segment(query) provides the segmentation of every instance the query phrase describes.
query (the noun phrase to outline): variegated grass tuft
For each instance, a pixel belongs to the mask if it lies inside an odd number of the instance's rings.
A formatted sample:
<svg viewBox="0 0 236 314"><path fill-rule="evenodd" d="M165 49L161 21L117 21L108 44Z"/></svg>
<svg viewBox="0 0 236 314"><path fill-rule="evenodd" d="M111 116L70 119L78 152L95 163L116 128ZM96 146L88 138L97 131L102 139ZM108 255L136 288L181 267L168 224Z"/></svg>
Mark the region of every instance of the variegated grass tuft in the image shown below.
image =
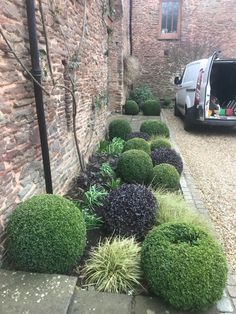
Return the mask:
<svg viewBox="0 0 236 314"><path fill-rule="evenodd" d="M107 239L103 243L99 243L98 247L93 249L87 262L84 268L85 278L86 284L90 285L94 285L97 291L120 293L131 293L140 285L139 281L141 277L140 253L141 249L139 245L133 237L128 238L116 237Z"/></svg>

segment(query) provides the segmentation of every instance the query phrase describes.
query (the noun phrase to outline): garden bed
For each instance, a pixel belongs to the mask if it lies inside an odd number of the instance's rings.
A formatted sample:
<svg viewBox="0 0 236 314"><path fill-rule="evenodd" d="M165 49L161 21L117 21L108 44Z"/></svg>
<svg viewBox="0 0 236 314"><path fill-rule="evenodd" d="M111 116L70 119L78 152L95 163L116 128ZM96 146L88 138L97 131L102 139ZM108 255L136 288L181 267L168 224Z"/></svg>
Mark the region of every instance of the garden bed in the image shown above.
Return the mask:
<svg viewBox="0 0 236 314"><path fill-rule="evenodd" d="M36 221L33 230L37 243L30 244L31 238L24 243L17 243L18 238L22 238L22 228L16 232L14 228L16 223L25 217L25 211L34 212L32 204L38 208L37 197L32 201L25 202L10 221L10 239L14 239L14 245L10 249L13 259L21 252L22 260L15 260L16 264L25 270L36 271L38 266L41 271L47 271L47 263L49 263L49 272L53 271L54 260L62 264L56 271L79 276L78 285L84 288L92 287L98 291L134 294L160 294L165 301L178 309L187 310L194 310L208 307L221 297L226 283L227 269L225 258L220 247L213 237L205 222L188 208L179 191L179 184L183 166L181 158L171 145L168 128L165 124L155 119L149 119L141 123L139 130L131 128L127 120L120 119L111 121L109 128L108 140L100 142L95 153L91 156L85 172L75 178L73 186L63 199L56 196L45 196L39 200L49 209L45 211L40 227ZM44 230L43 219L47 219L46 230L47 238L43 233L40 243L41 229ZM39 251L44 244L52 255L47 256L47 250ZM58 214L57 207L61 202L64 204ZM52 222L50 233L47 227L51 218ZM65 254L65 250L71 260L69 265ZM30 215L30 224L33 224L34 217ZM27 245L27 259L23 257ZM52 249L55 234L56 246ZM67 215L70 222L67 227ZM61 250L61 241L65 247ZM28 215L24 224L28 223ZM29 255L37 253L37 257ZM87 230L85 239L85 224Z"/></svg>

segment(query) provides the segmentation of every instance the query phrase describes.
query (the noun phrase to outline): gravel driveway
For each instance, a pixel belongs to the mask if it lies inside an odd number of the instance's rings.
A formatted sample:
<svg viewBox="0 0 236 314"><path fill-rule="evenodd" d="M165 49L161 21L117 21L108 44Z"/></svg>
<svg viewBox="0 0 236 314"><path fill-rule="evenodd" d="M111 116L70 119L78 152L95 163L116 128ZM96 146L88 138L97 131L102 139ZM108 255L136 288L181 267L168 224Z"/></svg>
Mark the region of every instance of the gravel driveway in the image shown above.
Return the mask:
<svg viewBox="0 0 236 314"><path fill-rule="evenodd" d="M189 168L196 185L200 191L203 200L211 218L218 236L223 246L228 259L229 264L232 268L234 274L236 274L236 129L198 127L194 132L189 133L183 130L183 122L180 118L174 117L173 110L165 110L165 115L174 137L183 157Z"/></svg>

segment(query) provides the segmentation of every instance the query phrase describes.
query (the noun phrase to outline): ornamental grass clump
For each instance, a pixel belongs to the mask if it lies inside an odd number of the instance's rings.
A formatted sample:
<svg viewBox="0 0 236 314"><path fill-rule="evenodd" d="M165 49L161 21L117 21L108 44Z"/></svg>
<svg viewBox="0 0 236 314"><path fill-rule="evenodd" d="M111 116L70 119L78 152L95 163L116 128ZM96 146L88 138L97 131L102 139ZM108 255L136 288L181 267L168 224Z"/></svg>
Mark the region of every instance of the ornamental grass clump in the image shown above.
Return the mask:
<svg viewBox="0 0 236 314"><path fill-rule="evenodd" d="M17 207L10 217L7 227L7 235L8 239L7 246L9 257L14 263L17 269L36 272L55 273L66 273L71 270L74 265L78 262L83 253L86 241L86 231L85 222L79 208L72 202L60 196L47 194L45 195L34 196L17 206Z"/></svg>
<svg viewBox="0 0 236 314"><path fill-rule="evenodd" d="M128 238L115 237L115 238L106 239L104 243L99 243L98 247L93 249L85 266L84 271L87 284L94 285L97 291L117 293L132 293L140 285L139 281L141 278L140 247L135 241L134 237Z"/></svg>
<svg viewBox="0 0 236 314"><path fill-rule="evenodd" d="M149 154L151 153L150 146L148 142L141 138L134 138L129 140L125 143L124 150L125 151L127 151L132 149L141 150Z"/></svg>
<svg viewBox="0 0 236 314"><path fill-rule="evenodd" d="M154 189L161 188L169 190L178 190L179 188L180 180L180 176L178 172L175 167L169 164L167 164L163 163L163 164L158 165L153 168L153 176L152 185Z"/></svg>
<svg viewBox="0 0 236 314"><path fill-rule="evenodd" d="M134 138L141 138L147 141L151 140L150 139L150 135L146 134L148 133L138 132L134 132L130 133L127 137L127 140Z"/></svg>
<svg viewBox="0 0 236 314"><path fill-rule="evenodd" d="M199 226L203 228L208 232L212 232L212 228L207 220L202 218L189 207L184 199L182 195L173 192L169 192L162 189L158 189L155 193L159 205L157 215L157 224L160 224L172 222L172 223L177 222L182 222L190 224L195 226Z"/></svg>
<svg viewBox="0 0 236 314"><path fill-rule="evenodd" d="M227 276L227 264L222 249L213 237L199 227L184 223L168 223L152 229L143 242L141 257L142 267L145 278L152 292L160 296L167 302L174 307L181 310L201 310L209 307L221 298L226 284Z"/></svg>
<svg viewBox="0 0 236 314"><path fill-rule="evenodd" d="M109 193L105 200L103 210L103 217L109 232L112 233L124 236L134 236L138 239L143 238L150 229L155 225L157 208L158 206L155 198L151 191L144 186L140 185L130 184L123 184L121 187Z"/></svg>
<svg viewBox="0 0 236 314"><path fill-rule="evenodd" d="M119 160L118 160L116 172L119 178L120 176L122 180L127 183L140 183L147 184L151 181L153 173L153 168L152 161L149 155L143 151L134 149L125 152L121 155Z"/></svg>
<svg viewBox="0 0 236 314"><path fill-rule="evenodd" d="M143 114L147 116L159 116L161 111L160 102L160 101L156 99L157 100L147 100L144 104L142 110L143 110Z"/></svg>
<svg viewBox="0 0 236 314"><path fill-rule="evenodd" d="M132 130L130 125L128 121L121 119L117 119L115 120L114 120L110 123L108 128L109 130L109 139L111 140L116 137L116 138L120 138L124 140L126 140L128 135L129 134L133 131Z"/></svg>
<svg viewBox="0 0 236 314"><path fill-rule="evenodd" d="M173 149L165 148L161 148L159 149L155 149L155 150L151 152L151 156L153 163L153 165L159 165L163 163L166 163L171 165L175 167L179 174L181 174L183 170L183 162L181 156Z"/></svg>
<svg viewBox="0 0 236 314"><path fill-rule="evenodd" d="M130 115L137 115L139 112L139 108L138 104L134 101L133 100L130 100L126 101L126 102L124 106L125 114Z"/></svg>
<svg viewBox="0 0 236 314"><path fill-rule="evenodd" d="M158 136L169 137L169 130L165 123L162 122L157 120L147 120L143 122L140 127L140 131L149 134L150 136L154 135Z"/></svg>
<svg viewBox="0 0 236 314"><path fill-rule="evenodd" d="M156 150L154 149L165 148L169 148L169 149L171 148L171 144L169 140L166 138L159 137L161 138L156 138L151 141L150 145L151 151Z"/></svg>

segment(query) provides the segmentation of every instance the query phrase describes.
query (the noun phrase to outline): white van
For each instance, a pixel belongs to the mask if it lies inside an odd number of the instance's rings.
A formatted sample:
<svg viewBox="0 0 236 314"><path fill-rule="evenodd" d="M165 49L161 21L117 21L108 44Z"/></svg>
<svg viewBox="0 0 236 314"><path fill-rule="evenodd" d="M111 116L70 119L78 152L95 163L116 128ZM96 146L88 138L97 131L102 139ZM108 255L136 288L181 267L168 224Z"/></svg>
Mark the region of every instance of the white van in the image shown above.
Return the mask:
<svg viewBox="0 0 236 314"><path fill-rule="evenodd" d="M216 51L209 59L201 59L187 64L181 78L175 77L176 92L174 113L176 116L183 115L184 117L184 129L187 131L193 129L195 124L197 124L231 126L236 126L236 59L219 59Z"/></svg>

